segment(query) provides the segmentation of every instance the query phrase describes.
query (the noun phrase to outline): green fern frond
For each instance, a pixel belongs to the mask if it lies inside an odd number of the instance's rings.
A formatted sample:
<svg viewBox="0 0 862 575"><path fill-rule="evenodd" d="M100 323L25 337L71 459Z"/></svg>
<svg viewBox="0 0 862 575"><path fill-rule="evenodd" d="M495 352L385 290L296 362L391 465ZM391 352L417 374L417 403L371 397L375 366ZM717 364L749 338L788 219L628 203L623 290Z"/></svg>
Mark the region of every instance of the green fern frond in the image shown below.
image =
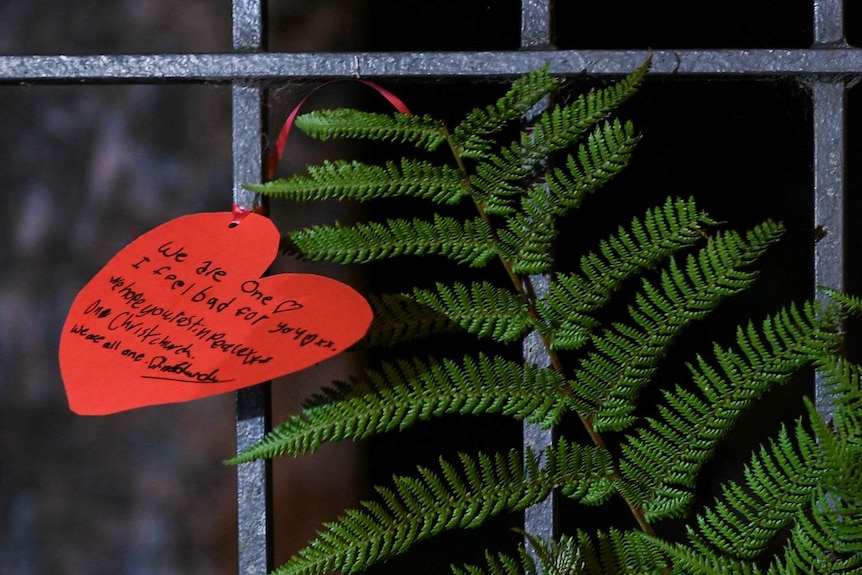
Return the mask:
<svg viewBox="0 0 862 575"><path fill-rule="evenodd" d="M849 312L858 317L862 315L862 298L848 294L842 293L831 288L820 286L819 290L828 296Z"/></svg>
<svg viewBox="0 0 862 575"><path fill-rule="evenodd" d="M516 144L512 144L516 148L505 156L493 156L485 159L477 164L471 177L471 183L472 193L475 200L487 214L505 216L513 214L516 210L517 200L523 193L523 186L526 180L533 176L532 167L518 160Z"/></svg>
<svg viewBox="0 0 862 575"><path fill-rule="evenodd" d="M548 175L540 197L547 198L542 207L549 213L559 216L565 215L568 211L579 207L586 195L595 192L621 172L627 165L640 138L634 131L633 125L629 122L623 123L616 120L603 124L590 134L587 140L580 145L575 155L569 155L563 168L555 168Z"/></svg>
<svg viewBox="0 0 862 575"><path fill-rule="evenodd" d="M816 365L818 372L821 376L824 389L829 395L833 408L833 422L836 432L842 439L862 445L862 388L862 366L840 357L823 357Z"/></svg>
<svg viewBox="0 0 862 575"><path fill-rule="evenodd" d="M381 371L367 369L363 378L326 390L300 413L291 416L271 431L259 442L234 458L230 463L238 463L285 454L296 455L316 450L323 442L350 439L358 440L389 431L408 427L417 421L426 420L448 414L472 415L479 414L500 414L528 421L547 428L557 423L569 407L564 378L555 372L480 354L476 359L466 356L459 362L451 360L424 362L417 359L383 364Z"/></svg>
<svg viewBox="0 0 862 575"><path fill-rule="evenodd" d="M486 550L485 557L486 563L484 567L470 564L462 566L451 565L451 571L453 575L538 575L542 573L536 563L523 546L518 548L518 554L515 558L505 554L492 554Z"/></svg>
<svg viewBox="0 0 862 575"><path fill-rule="evenodd" d="M328 523L318 536L273 574L278 575L314 575L338 569L347 574L363 570L377 562L404 551L412 544L451 529L476 527L488 518L506 512L518 511L545 498L552 489L559 487L572 496L577 494L590 495L598 488L608 491L605 484L613 471L609 455L597 448L562 442L548 452L548 467L540 467L538 456L530 453L525 457L517 451L493 455L480 454L474 458L461 454L459 467L441 459L439 473L420 466L415 477L395 476L392 488L376 488L382 502L364 501L360 509L349 510L335 522ZM566 468L556 467L559 462L565 462Z"/></svg>
<svg viewBox="0 0 862 575"><path fill-rule="evenodd" d="M565 535L559 538L546 541L538 537L524 533L530 547L529 552L524 545L520 546L523 555L529 555L531 551L537 560L532 563L538 566L538 571L544 575L570 575L575 573L579 570L581 562L576 541L572 538Z"/></svg>
<svg viewBox="0 0 862 575"><path fill-rule="evenodd" d="M862 443L860 443L860 414L854 409L852 413L840 406L835 411L834 420L832 425L824 421L811 401L805 398L806 406L811 424L827 462L827 475L822 482L829 487L832 495L836 498L862 501ZM858 388L848 393L860 396ZM836 402L844 402L844 397L835 397ZM848 366L853 365L841 359L841 363Z"/></svg>
<svg viewBox="0 0 862 575"><path fill-rule="evenodd" d="M569 104L554 107L539 115L529 131L522 133L518 143L502 150L503 156L520 157L525 164L532 166L538 165L555 152L569 148L594 126L605 119L636 92L648 69L648 62L628 76L606 87L583 94Z"/></svg>
<svg viewBox="0 0 862 575"><path fill-rule="evenodd" d="M622 486L623 492L645 510L648 521L681 516L692 497L691 490L699 471L743 411L767 390L786 382L802 367L820 357L834 353L841 341L830 319L820 317L820 311L809 301L801 311L793 305L770 317L757 329L752 323L737 332L737 351L723 350L716 345L714 351L718 366L714 367L698 355L696 366L689 366L699 393L694 393L679 386L665 393L666 404L659 406L660 418L647 420L645 425L629 436L622 448L624 456L621 465L625 480Z"/></svg>
<svg viewBox="0 0 862 575"><path fill-rule="evenodd" d="M745 238L732 230L718 235L695 255L689 255L684 267L671 258L668 268L662 271L658 286L644 279L642 290L635 295L636 304L629 307L631 323L618 323L591 339L596 350L585 358L573 379L575 393L596 407L584 417L593 422L596 431L620 431L635 423L634 411L639 390L651 381L661 360L686 326L707 316L725 298L745 290L755 280L756 272L747 269L783 234L783 226L768 220L747 233Z"/></svg>
<svg viewBox="0 0 862 575"><path fill-rule="evenodd" d="M511 208L514 196L507 191L511 186L501 181L494 186L494 191L485 198L485 208L488 213L506 215L507 228L498 232L505 253L514 273L531 275L549 272L553 266L552 245L556 237L556 219L578 205L585 194L595 191L622 170L629 158L636 139L628 133L621 123L604 123L579 149L579 164L570 157L567 168L574 173L567 177L561 169L556 172L557 177L531 187L522 199L520 212ZM565 182L559 178L568 178ZM578 178L577 183L571 178Z"/></svg>
<svg viewBox="0 0 862 575"><path fill-rule="evenodd" d="M718 553L748 560L762 559L762 554L772 540L789 526L790 532L781 557L773 562L769 572L781 575L802 573L837 574L859 573L862 569L862 515L858 450L844 443L837 433L825 424L809 401L809 415L814 437L797 424L795 446L784 429L770 449L762 448L745 470L745 486L733 483L723 489L722 499L699 515L697 529L689 529L694 548L705 557ZM847 491L838 486L847 486L848 482L856 485Z"/></svg>
<svg viewBox="0 0 862 575"><path fill-rule="evenodd" d="M426 161L403 158L399 163L389 162L381 166L352 161L325 162L318 166L308 166L308 175L300 174L262 184L245 186L249 189L263 195L298 201L319 201L332 198L340 200L369 201L374 199L394 197L414 197L428 200L440 204L457 204L469 191L460 172L448 166L436 165Z"/></svg>
<svg viewBox="0 0 862 575"><path fill-rule="evenodd" d="M683 544L673 544L656 537L639 534L637 535L642 538L657 549L663 552L673 564L674 568L673 572L688 575L780 575L771 569L767 572L762 571L760 567L754 562L710 554L703 554Z"/></svg>
<svg viewBox="0 0 862 575"><path fill-rule="evenodd" d="M533 204L526 204L523 212L514 214L507 219L507 228L499 231L498 234L503 255L510 263L513 272L517 274L533 275L549 272L554 262L551 250L553 242L556 237L556 227L552 217Z"/></svg>
<svg viewBox="0 0 862 575"><path fill-rule="evenodd" d="M577 531L578 553L582 567L577 571L578 575L657 575L668 572L669 564L663 553L641 537L639 532L612 529L607 532L598 531L592 536L581 530Z"/></svg>
<svg viewBox="0 0 862 575"><path fill-rule="evenodd" d="M364 341L373 347L453 333L488 338L498 345L522 341L524 361L482 354L453 359L423 359L393 355L375 369L321 390L259 443L235 457L230 463L315 451L323 442L363 439L442 416L504 416L551 429L574 410L594 446L580 445L563 436L548 450L467 456L392 479L391 484L329 524L275 575L354 574L447 530L473 528L498 515L519 512L556 492L583 505L603 505L619 493L642 531L655 535L655 521L684 517L705 464L748 407L811 363L832 396L835 421L822 421L809 401L809 421L785 428L750 457L740 480L723 485L721 494L690 520L685 542L610 528L544 542L531 537L512 554L485 554L486 564L451 568L456 575L659 575L701 573L765 575L862 573L862 368L837 357L845 316L862 313L862 300L823 288L837 305L790 306L761 322L741 325L731 346L713 345L711 354L695 355L689 366L691 380L666 390L652 418L636 419L635 404L682 331L754 281L752 265L782 233L781 225L768 221L744 235L731 231L709 236L704 229L717 224L690 200L670 199L623 227L581 258L575 273L556 273L554 248L586 250L558 245L558 221L619 173L629 161L640 138L631 124L611 117L642 82L650 62L624 79L571 101L551 97L561 84L545 67L519 79L494 104L471 112L451 133L435 118L341 110L315 112L299 117L296 125L317 139L352 138L413 145L428 151L449 146L457 169L418 159L399 159L375 165L351 161L327 161L301 175L249 188L261 193L297 201L339 200L360 201L408 197L443 206L459 204L469 195L478 217L464 221L427 210L421 217L307 228L286 235L283 249L311 260L362 263L405 255L436 255L479 268L497 259L513 285L508 290L479 276L369 298L376 317ZM621 290L630 296L627 318L609 325L599 323L619 310L606 307ZM531 364L533 343L553 348L541 367ZM533 274L542 274L548 290L519 285Z"/></svg>
<svg viewBox="0 0 862 575"><path fill-rule="evenodd" d="M815 406L810 401L806 401L810 418L819 442L826 454L829 461L829 473L826 482L833 496L862 504L862 367L844 358L838 357L818 362L816 368L821 377L824 390L828 395L832 406L832 417L830 422L823 421Z"/></svg>
<svg viewBox="0 0 862 575"><path fill-rule="evenodd" d="M517 556L486 553L486 567L470 565L460 568L453 567L453 575L658 575L666 572L670 565L663 552L634 532L626 532L612 529L607 532L599 531L592 535L578 529L576 537L565 535L547 542L528 536L532 550L532 555L525 546L519 546Z"/></svg>
<svg viewBox="0 0 862 575"><path fill-rule="evenodd" d="M398 143L412 144L429 151L434 151L447 138L445 125L440 120L427 116L413 116L402 113L384 114L370 113L348 108L326 110L318 110L298 116L295 121L295 126L311 137L323 141L336 138L351 138Z"/></svg>
<svg viewBox="0 0 862 575"><path fill-rule="evenodd" d="M822 453L815 440L798 423L793 441L785 428L781 429L777 438L767 446L762 446L744 469L744 482L730 482L723 486L721 496L710 506L698 515L696 527L689 528L689 537L695 549L705 554L719 552L723 555L745 560L757 560L778 533L791 524L796 516L808 508L826 471Z"/></svg>
<svg viewBox="0 0 862 575"><path fill-rule="evenodd" d="M859 539L862 528L858 503L855 508L845 506L840 499L831 494L823 494L813 500L810 514L799 514L784 549L782 557L773 563L775 572L781 574L814 573L828 575L857 575L862 572L862 544Z"/></svg>
<svg viewBox="0 0 862 575"><path fill-rule="evenodd" d="M368 300L373 312L373 320L365 339L366 345L370 347L389 347L408 341L426 339L433 336L461 332L460 326L444 315L425 305L420 304L412 298L402 294L368 294Z"/></svg>
<svg viewBox="0 0 862 575"><path fill-rule="evenodd" d="M809 417L823 461L823 480L816 488L807 513L799 513L784 548L783 557L776 564L782 573L810 572L836 574L862 573L862 436L862 413L859 408L862 397L859 366L841 357L834 357L831 362L825 358L816 366L824 381L824 385L833 402L833 419L831 425L824 420L811 401L805 399Z"/></svg>
<svg viewBox="0 0 862 575"><path fill-rule="evenodd" d="M593 251L581 257L579 273L560 273L551 281L546 298L537 304L538 313L552 327L551 344L553 349L577 349L589 341L590 333L597 324L591 314L605 306L627 279L646 269L650 269L674 252L686 248L703 239L702 227L716 223L699 210L692 199L687 200L668 198L663 205L649 210L641 219L635 217L627 230L620 227L617 234L601 242L597 251Z"/></svg>
<svg viewBox="0 0 862 575"><path fill-rule="evenodd" d="M537 167L553 154L574 145L591 129L604 120L620 105L635 93L649 66L648 62L635 72L610 86L582 95L573 102L564 106L555 106L539 115L528 130L524 131L517 140L493 153L485 154L477 164L473 181L477 201L485 206L487 213L504 215L511 213L513 199L520 195L525 180L532 177Z"/></svg>
<svg viewBox="0 0 862 575"><path fill-rule="evenodd" d="M460 263L475 267L481 267L497 254L496 244L488 224L479 218L464 221L434 214L432 221L416 219L389 219L382 223L375 222L361 223L350 226L336 226L321 225L290 232L283 240L283 248L286 252L300 255L306 259L316 261L326 261L344 264L361 263L404 255L419 255L431 254L443 256Z"/></svg>
<svg viewBox="0 0 862 575"><path fill-rule="evenodd" d="M466 117L452 132L452 142L463 158L475 158L483 156L492 146L494 142L493 136L497 134L511 122L520 120L539 102L562 84L562 80L551 76L547 64L522 76L513 83L509 89L495 104L473 110Z"/></svg>
<svg viewBox="0 0 862 575"><path fill-rule="evenodd" d="M563 496L587 505L601 505L614 495L618 480L610 454L602 448L581 445L561 437L556 444L546 449L544 453L546 459L545 468L541 471L555 478L556 487ZM527 477L532 477L537 473L528 457L526 464Z"/></svg>
<svg viewBox="0 0 862 575"><path fill-rule="evenodd" d="M485 551L486 566L467 565L463 567L452 566L452 575L578 575L582 573L581 567L582 561L580 557L577 541L573 538L564 535L548 542L526 534L530 544L530 551L524 544L518 547L516 557L500 553L495 555Z"/></svg>
<svg viewBox="0 0 862 575"><path fill-rule="evenodd" d="M478 282L470 284L456 283L450 287L438 282L434 290L414 288L413 298L418 302L444 315L467 331L480 337L490 337L496 341L505 343L514 341L519 338L531 327L531 323L524 298L507 289L496 286L488 282Z"/></svg>

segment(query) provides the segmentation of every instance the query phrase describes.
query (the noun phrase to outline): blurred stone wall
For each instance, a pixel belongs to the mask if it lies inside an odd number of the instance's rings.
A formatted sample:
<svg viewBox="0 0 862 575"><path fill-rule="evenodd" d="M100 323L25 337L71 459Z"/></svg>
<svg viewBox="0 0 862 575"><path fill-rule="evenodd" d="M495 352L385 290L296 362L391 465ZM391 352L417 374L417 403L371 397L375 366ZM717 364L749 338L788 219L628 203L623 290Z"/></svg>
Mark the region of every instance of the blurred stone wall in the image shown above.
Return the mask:
<svg viewBox="0 0 862 575"><path fill-rule="evenodd" d="M221 463L235 450L233 394L191 403L147 408L105 417L77 417L68 410L56 360L60 328L76 292L115 253L136 236L169 219L186 213L229 209L231 189L230 87L193 85L53 86L0 86L0 236L3 246L0 294L0 574L216 574L236 572L235 470ZM230 4L227 0L119 0L109 3L92 0L10 0L0 5L0 54L56 54L226 52L231 49ZM357 452L349 446L333 446L307 458L277 462L275 488L278 549L276 560L281 562L356 496ZM322 50L355 47L362 27L362 3L354 0L274 2L270 9L273 50ZM279 421L313 390L343 375L353 360L349 355L274 384L275 421ZM302 89L277 89L270 115L275 125ZM295 225L321 214L275 209L278 227ZM281 169L293 169L314 157L295 145ZM296 262L282 261L276 269L300 269Z"/></svg>

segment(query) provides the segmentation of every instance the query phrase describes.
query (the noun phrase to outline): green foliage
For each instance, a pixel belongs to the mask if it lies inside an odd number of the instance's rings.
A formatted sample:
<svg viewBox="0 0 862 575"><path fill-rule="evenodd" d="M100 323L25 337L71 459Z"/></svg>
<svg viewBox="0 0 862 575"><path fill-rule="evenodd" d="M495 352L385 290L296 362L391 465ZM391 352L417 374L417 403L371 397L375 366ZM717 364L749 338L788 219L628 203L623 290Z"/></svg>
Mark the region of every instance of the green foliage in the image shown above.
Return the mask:
<svg viewBox="0 0 862 575"><path fill-rule="evenodd" d="M623 492L645 510L648 521L682 515L691 500L698 473L723 437L729 432L744 410L769 389L785 383L803 367L820 357L827 357L836 353L839 342L838 334L823 327L812 304L801 312L793 307L765 320L758 329L752 324L737 331L738 351L714 347L715 367L699 356L696 366L691 366L692 380L697 384L698 394L679 386L665 392L665 402L659 405L660 417L646 420L643 425L628 437L622 448L624 454L620 466L625 479L621 485Z"/></svg>
<svg viewBox="0 0 862 575"><path fill-rule="evenodd" d="M297 176L289 180L280 180L250 187L255 190L276 197L289 197L296 200L302 200L334 198L340 200L369 201L374 199L400 196L421 198L442 204L456 204L467 194L467 188L462 176L456 169L445 166L438 166L425 161L402 159L399 163L389 162L382 166L370 165L358 162L326 162L320 166L309 166L308 176Z"/></svg>
<svg viewBox="0 0 862 575"><path fill-rule="evenodd" d="M644 279L641 290L635 294L635 304L630 307L630 323L616 323L591 339L595 350L589 353L575 374L574 393L595 406L585 417L594 422L597 431L620 431L635 423L634 412L638 390L649 383L660 361L681 331L692 322L704 318L723 298L736 294L748 287L755 278L755 273L747 269L781 233L781 227L770 221L752 230L745 239L733 232L722 234L710 242L695 255L689 255L684 266L672 258L657 284Z"/></svg>
<svg viewBox="0 0 862 575"><path fill-rule="evenodd" d="M411 219L390 219L383 223L374 222L357 224L352 226L318 226L290 233L283 244L285 252L299 254L310 260L322 260L345 264L352 263L362 263L404 255L422 255L433 254L450 258L459 263L478 267L485 264L498 253L491 228L480 217L463 221L435 214L431 220Z"/></svg>
<svg viewBox="0 0 862 575"><path fill-rule="evenodd" d="M453 566L453 575L615 575L624 573L630 575L654 575L662 572L670 565L661 552L635 532L623 532L614 529L607 533L599 531L592 537L584 531L578 531L576 538L564 535L558 539L547 542L526 534L530 546L519 546L516 557L500 554L494 555L486 553L486 567L467 565L463 567Z"/></svg>
<svg viewBox="0 0 862 575"><path fill-rule="evenodd" d="M476 550L485 563L451 567L455 575L745 574L862 573L862 389L859 366L840 358L843 323L850 314L862 315L862 299L828 290L829 306L810 300L768 310L738 326L734 342L718 342L687 359L688 376L668 382L658 374L691 326L730 304L757 280L757 263L785 232L781 223L767 220L743 232L727 229L702 210L693 198L670 197L637 216L618 206L627 221L610 235L575 246L575 269L560 269L558 237L572 217L589 218L589 199L626 167L641 137L629 122L615 118L622 104L636 93L648 70L648 62L626 77L573 99L558 96L565 84L542 67L516 80L495 103L469 112L453 130L434 118L344 110L318 111L298 118L297 126L316 138L351 138L409 144L411 156L377 164L331 160L292 177L249 188L289 201L410 199L425 206L414 215L290 230L283 239L284 251L309 260L354 264L408 257L451 260L456 278L413 285L399 293L369 294L375 318L363 345L383 358L356 377L324 388L260 442L230 461L237 464L263 458L304 455L331 441L362 440L445 416L517 419L551 430L568 416L584 433L567 431L542 453L481 450L395 477L372 497L323 527L316 538L275 572L284 575L360 572L445 531L479 527L492 517L518 519L518 513L555 490L576 505L628 510L616 525L586 529L545 542L525 533L525 543L512 551ZM825 423L810 404L751 454L738 479L725 480L713 501L697 500L705 467L748 409L795 377L816 370L832 392L835 420ZM415 357L416 342L444 341L456 334L467 345L454 357ZM540 365L513 359L523 347L537 348L549 361ZM675 538L662 532L670 519L684 534Z"/></svg>
<svg viewBox="0 0 862 575"><path fill-rule="evenodd" d="M380 559L403 551L413 543L450 529L476 527L490 517L505 511L520 510L545 498L552 489L558 488L570 498L600 501L613 489L609 476L614 472L608 453L593 447L561 442L546 453L547 465L540 466L538 456L528 453L526 458L518 451L492 455L480 454L474 459L462 454L458 466L441 460L439 473L420 466L415 477L395 476L392 488L376 488L380 501L363 501L361 510L351 510L327 527L320 536L274 573L281 575L308 575L336 570L351 573L362 570Z"/></svg>
<svg viewBox="0 0 862 575"><path fill-rule="evenodd" d="M434 290L416 288L413 292L413 300L427 306L453 321L466 331L481 337L490 337L499 342L511 342L521 337L532 324L524 297L508 289L496 286L488 282L478 282L468 285L458 283L450 287L437 282Z"/></svg>
<svg viewBox="0 0 862 575"><path fill-rule="evenodd" d="M498 413L538 423L547 428L556 424L568 407L567 384L562 375L548 370L539 370L520 363L480 354L477 358L465 357L460 361L400 361L396 364L384 364L379 371L366 370L365 377L324 390L306 403L306 409L277 426L264 441L231 461L237 463L289 453L295 455L315 450L324 441L346 438L359 439L387 431L406 428L419 420L427 420L445 413L471 414Z"/></svg>
<svg viewBox="0 0 862 575"><path fill-rule="evenodd" d="M443 122L426 116L413 116L402 113L389 115L369 113L351 109L319 110L296 118L296 126L303 130L307 135L323 141L334 138L356 138L398 143L411 143L430 152L446 141Z"/></svg>
<svg viewBox="0 0 862 575"><path fill-rule="evenodd" d="M552 279L547 296L537 303L537 309L551 326L551 347L556 350L578 349L588 341L590 333L599 323L595 318L595 313L607 305L626 280L641 272L653 268L675 252L689 247L702 240L704 227L715 223L697 209L694 201L668 198L664 205L649 210L642 219L635 218L627 229L620 227L617 234L599 242L598 248L581 257L579 272L559 273Z"/></svg>

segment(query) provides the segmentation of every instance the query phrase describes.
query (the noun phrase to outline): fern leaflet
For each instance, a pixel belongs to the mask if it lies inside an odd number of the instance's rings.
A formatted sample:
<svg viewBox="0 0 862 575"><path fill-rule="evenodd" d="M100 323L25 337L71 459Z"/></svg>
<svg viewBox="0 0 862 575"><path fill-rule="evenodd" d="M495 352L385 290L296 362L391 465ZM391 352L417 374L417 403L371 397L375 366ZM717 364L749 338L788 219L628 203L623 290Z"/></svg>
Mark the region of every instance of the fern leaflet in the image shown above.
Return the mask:
<svg viewBox="0 0 862 575"><path fill-rule="evenodd" d="M697 517L697 527L689 529L689 536L695 548L706 554L719 551L724 555L746 560L756 560L776 535L793 521L795 516L809 507L812 496L825 471L823 457L815 441L797 424L794 442L785 428L782 428L777 439L754 455L744 471L745 485L734 482L724 485L720 498Z"/></svg>
<svg viewBox="0 0 862 575"><path fill-rule="evenodd" d="M309 136L323 141L333 138L354 138L388 142L412 144L429 151L433 151L442 143L446 141L445 125L440 120L427 116L411 116L403 113L385 114L369 113L347 108L319 110L298 116L295 121L295 125Z"/></svg>
<svg viewBox="0 0 862 575"><path fill-rule="evenodd" d="M783 556L773 564L774 571L781 574L812 573L834 575L855 575L862 572L862 536L862 519L858 500L849 505L832 494L824 493L812 500L810 513L798 516L785 546Z"/></svg>
<svg viewBox="0 0 862 575"><path fill-rule="evenodd" d="M622 448L624 455L620 466L626 480L622 487L626 495L643 506L648 521L681 516L692 497L691 490L700 469L743 411L768 389L786 382L796 371L816 358L834 353L841 338L831 328L831 324L819 317L814 305L808 302L801 313L794 305L766 319L758 331L752 324L737 331L737 345L741 351L723 350L716 346L714 351L719 370L710 365L701 357L697 357L697 366L690 366L693 378L701 395L690 392L679 386L665 393L666 404L659 406L661 419L651 419L634 434L630 435Z"/></svg>
<svg viewBox="0 0 862 575"><path fill-rule="evenodd" d="M574 392L596 407L584 416L593 423L597 431L622 430L637 421L633 415L638 391L652 379L659 363L682 330L692 322L706 317L722 299L748 288L756 276L755 272L747 270L783 232L783 227L768 220L749 232L745 238L734 232L723 233L708 243L696 256L690 254L684 267L671 258L669 268L662 272L659 285L654 285L644 278L642 290L635 295L636 304L629 309L633 324L616 324L592 339L596 351L587 356L576 373Z"/></svg>
<svg viewBox="0 0 862 575"><path fill-rule="evenodd" d="M271 431L258 443L237 456L231 464L288 454L295 455L316 450L323 442L347 439L360 439L395 429L403 429L418 421L453 413L462 414L496 413L519 418L548 427L558 422L568 405L565 380L554 372L480 354L478 358L465 357L459 363L452 360L424 362L417 360L383 364L381 371L366 370L364 378L326 391L300 413L290 417Z"/></svg>
<svg viewBox="0 0 862 575"><path fill-rule="evenodd" d="M586 141L580 145L575 155L568 155L563 168L555 168L548 175L539 195L533 192L534 201L539 202L545 212L559 216L565 215L571 209L578 208L586 195L596 191L612 179L626 167L640 138L634 131L633 125L629 122L623 123L615 120L603 124L591 133Z"/></svg>
<svg viewBox="0 0 862 575"><path fill-rule="evenodd" d="M392 488L376 488L382 502L362 501L361 509L349 510L337 520L326 525L316 538L273 574L278 575L312 575L333 570L354 573L390 556L399 554L416 542L450 529L476 527L489 517L521 509L544 498L553 489L559 487L570 496L601 498L598 492L609 493L612 467L608 454L596 448L562 442L548 452L548 465L541 469L537 455L526 454L526 471L524 456L517 451L493 455L479 454L475 459L461 454L459 467L441 460L439 473L420 466L415 477L395 476Z"/></svg>
<svg viewBox="0 0 862 575"><path fill-rule="evenodd" d="M317 201L329 199L364 201L392 197L415 197L441 204L457 204L467 193L467 187L459 171L447 166L440 166L424 161L404 158L398 163L390 162L380 166L351 161L325 162L319 166L308 166L308 175L300 174L262 184L245 186L250 190L276 197L298 201Z"/></svg>
<svg viewBox="0 0 862 575"><path fill-rule="evenodd" d="M477 267L482 266L498 253L489 225L479 218L463 221L435 214L431 221L416 219L389 219L383 223L373 222L356 224L352 226L316 226L291 232L283 241L283 250L314 261L326 261L345 264L352 263L362 263L405 255L417 255L434 254L449 258L459 263Z"/></svg>
<svg viewBox="0 0 862 575"><path fill-rule="evenodd" d="M539 101L561 85L562 81L551 76L546 65L521 77L513 83L506 93L493 105L471 111L452 133L453 144L463 158L481 158L494 144L494 136L510 123L522 119Z"/></svg>
<svg viewBox="0 0 862 575"><path fill-rule="evenodd" d="M432 336L462 331L460 326L444 315L425 305L420 304L414 299L402 294L370 294L368 299L375 316L364 341L370 347L386 347L413 340L425 339Z"/></svg>
<svg viewBox="0 0 862 575"><path fill-rule="evenodd" d="M546 542L526 533L525 537L529 540L531 551L524 545L520 545L517 550L517 556L513 557L503 554L494 555L486 551L485 557L487 567L483 568L475 565L467 565L463 567L452 566L452 575L577 575L582 573L581 568L582 562L576 540L564 535L557 539Z"/></svg>
<svg viewBox="0 0 862 575"><path fill-rule="evenodd" d="M468 285L457 283L450 287L437 282L435 290L414 288L413 298L418 302L444 315L467 331L480 337L488 337L503 343L514 341L523 335L531 325L524 298L507 289L496 286L488 282L479 282Z"/></svg>
<svg viewBox="0 0 862 575"><path fill-rule="evenodd" d="M532 176L536 168L554 153L572 146L594 126L606 119L614 109L635 93L648 67L647 62L643 67L615 83L602 89L582 95L576 101L564 106L555 106L539 115L528 130L521 133L520 137L495 153L487 154L477 163L473 185L477 192L476 200L485 205L486 211L491 214L507 214L512 212L510 205L513 198L520 196L522 183Z"/></svg>
<svg viewBox="0 0 862 575"><path fill-rule="evenodd" d="M578 552L582 562L582 568L576 573L586 575L604 575L608 574L655 575L666 572L670 566L663 554L642 538L638 532L611 529L607 532L599 531L592 537L580 529L577 534Z"/></svg>
<svg viewBox="0 0 862 575"><path fill-rule="evenodd" d="M642 219L634 218L628 229L620 227L617 234L601 242L597 251L591 252L581 258L579 273L560 273L552 280L547 296L537 304L538 313L551 327L550 340L553 349L576 349L588 342L590 332L597 324L591 314L605 305L628 278L655 265L671 254L692 245L703 238L701 227L715 223L697 209L694 200L669 199L663 205L649 210Z"/></svg>
<svg viewBox="0 0 862 575"><path fill-rule="evenodd" d="M665 553L674 565L674 573L684 573L688 575L779 575L773 571L765 572L754 562L719 556L712 554L705 555L694 550L687 546L679 544L675 545L655 537L650 537L640 534L651 544Z"/></svg>
<svg viewBox="0 0 862 575"><path fill-rule="evenodd" d="M537 206L530 205L525 208L524 213L520 213L510 216L507 220L507 229L500 230L498 234L504 257L510 261L513 273L521 274L538 274L550 271L553 264L553 258L551 254L551 247L556 235L555 223L550 215L542 213Z"/></svg>

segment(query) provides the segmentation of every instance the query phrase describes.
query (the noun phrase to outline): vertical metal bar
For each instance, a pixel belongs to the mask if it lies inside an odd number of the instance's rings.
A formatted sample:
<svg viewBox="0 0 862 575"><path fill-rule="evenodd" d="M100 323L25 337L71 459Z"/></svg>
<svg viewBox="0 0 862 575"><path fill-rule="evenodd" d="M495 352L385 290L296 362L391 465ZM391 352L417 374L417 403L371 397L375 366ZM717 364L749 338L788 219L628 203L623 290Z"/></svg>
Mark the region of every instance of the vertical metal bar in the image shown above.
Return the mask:
<svg viewBox="0 0 862 575"><path fill-rule="evenodd" d="M237 469L238 541L238 572L242 575L264 575L273 569L272 531L271 462L265 460L241 464ZM237 80L232 85L233 201L236 206L248 209L255 208L255 194L241 188L243 184L261 181L263 173L263 135L264 122L263 89ZM236 417L237 451L241 451L259 441L270 430L270 387L268 382L260 385L238 391L236 398ZM251 52L265 49L265 0L232 0L233 28L233 47L235 51Z"/></svg>
<svg viewBox="0 0 862 575"><path fill-rule="evenodd" d="M846 132L846 87L843 79L829 80L815 79L810 82L813 107L814 183L814 228L816 232L814 251L814 267L815 289L820 285L842 291L845 287L844 213L845 205L844 195ZM814 46L845 44L843 18L843 0L814 0ZM831 421L833 416L833 402L825 387L822 375L818 373L815 377L815 403L817 410L826 421ZM814 295L819 299L823 297L819 292Z"/></svg>
<svg viewBox="0 0 862 575"><path fill-rule="evenodd" d="M552 0L522 0L521 41L521 49L553 49L553 41ZM552 492L545 500L524 510L524 531L530 536L546 541L550 540L556 533L555 501L556 495ZM523 357L526 362L538 368L547 369L551 367L551 358L537 331L533 331L523 341ZM535 453L540 453L554 443L554 430L541 429L538 425L524 422L523 427L523 444L525 451L529 450ZM530 277L533 291L538 299L544 298L548 290L549 278L545 275L535 275ZM548 107L550 102L546 100L538 104L524 121L529 121Z"/></svg>
<svg viewBox="0 0 862 575"><path fill-rule="evenodd" d="M552 492L541 502L528 507L524 510L524 531L529 535L544 541L548 541L555 536L556 528L555 503L556 494ZM523 341L523 357L526 362L540 369L551 369L551 360L547 349L538 332L533 330ZM553 445L556 433L552 430L542 429L539 425L525 422L523 426L523 444L525 449L538 453ZM534 275L529 278L538 299L545 296L548 289L548 277L544 275Z"/></svg>
<svg viewBox="0 0 862 575"><path fill-rule="evenodd" d="M839 290L845 289L844 212L844 189L846 88L843 81L831 82L814 81L811 85L813 104L814 158L814 224L817 238L814 248L814 269L815 287L824 286ZM833 408L831 397L825 388L821 374L817 374L815 380L815 403L818 411L826 421L832 420ZM822 294L817 293L815 297L822 298Z"/></svg>
<svg viewBox="0 0 862 575"><path fill-rule="evenodd" d="M814 0L814 45L846 45L844 33L843 12L843 0Z"/></svg>
<svg viewBox="0 0 862 575"><path fill-rule="evenodd" d="M522 0L521 19L521 37L520 48L525 49L551 49L555 43L553 13L553 0Z"/></svg>

